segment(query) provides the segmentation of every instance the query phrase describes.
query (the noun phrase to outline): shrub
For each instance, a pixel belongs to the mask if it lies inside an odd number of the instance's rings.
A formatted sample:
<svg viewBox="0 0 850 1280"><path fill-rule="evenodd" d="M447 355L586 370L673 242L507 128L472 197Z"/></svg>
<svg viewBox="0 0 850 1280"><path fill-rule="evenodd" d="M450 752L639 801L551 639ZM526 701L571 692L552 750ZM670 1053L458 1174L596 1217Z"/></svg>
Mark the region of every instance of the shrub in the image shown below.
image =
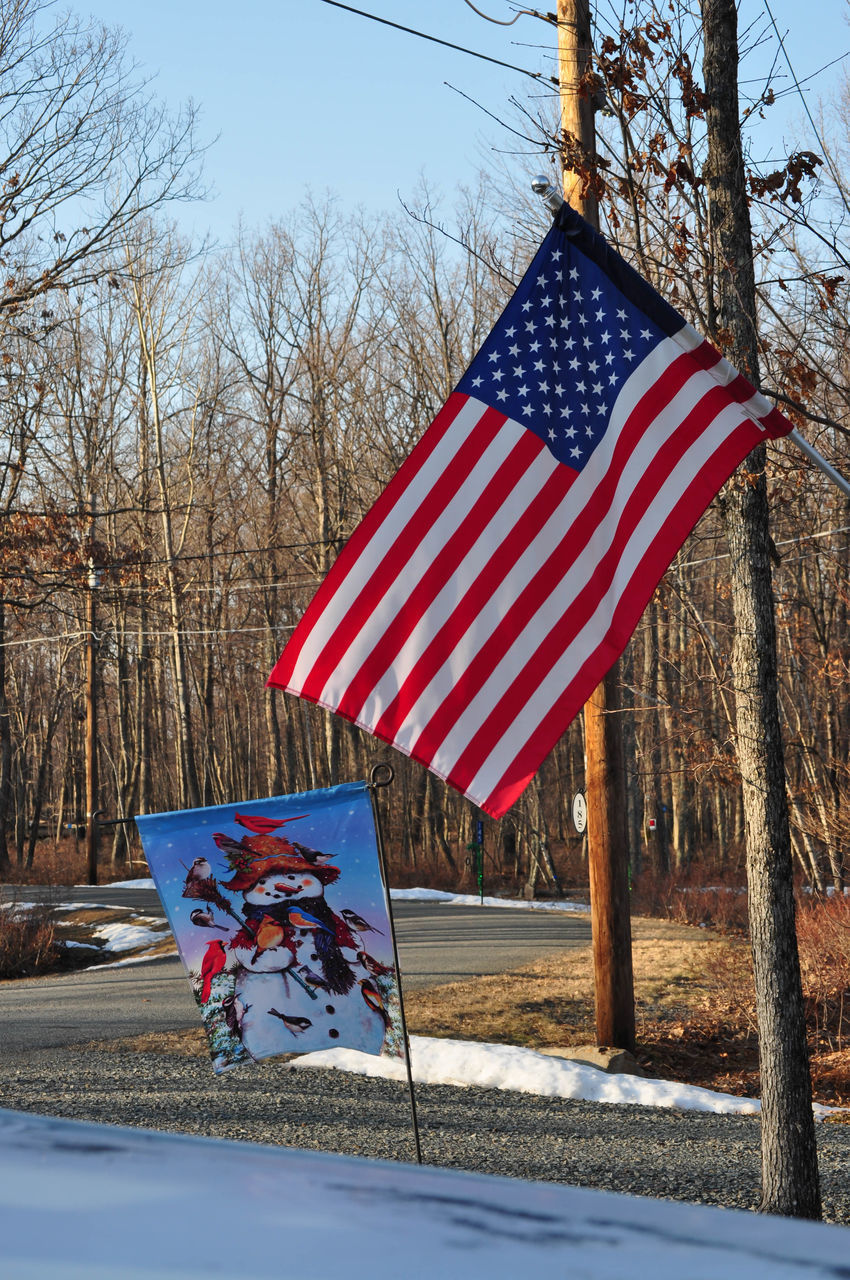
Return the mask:
<svg viewBox="0 0 850 1280"><path fill-rule="evenodd" d="M797 931L804 996L807 1007L807 1020L816 1037L816 1042L834 1052L848 1046L850 1033L850 897L838 896L798 902L797 917Z"/></svg>
<svg viewBox="0 0 850 1280"><path fill-rule="evenodd" d="M27 908L12 905L0 907L0 979L6 979L30 976L52 969L55 965L59 949L55 940L55 922L53 908L40 906Z"/></svg>

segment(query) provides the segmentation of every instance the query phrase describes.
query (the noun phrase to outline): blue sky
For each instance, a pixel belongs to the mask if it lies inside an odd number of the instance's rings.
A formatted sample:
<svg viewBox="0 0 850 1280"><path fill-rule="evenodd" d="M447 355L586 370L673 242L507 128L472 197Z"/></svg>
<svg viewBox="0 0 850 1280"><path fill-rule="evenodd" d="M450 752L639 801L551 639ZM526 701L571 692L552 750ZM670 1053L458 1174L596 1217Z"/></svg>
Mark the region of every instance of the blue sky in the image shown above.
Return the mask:
<svg viewBox="0 0 850 1280"><path fill-rule="evenodd" d="M397 210L397 191L410 196L421 174L448 196L488 161L492 148L511 145L495 123L445 84L454 85L496 115L505 115L511 94L525 101L541 90L527 77L398 32L314 0L246 0L241 6L222 0L147 0L143 6L124 0L90 0L73 6L129 33L131 52L146 73L156 75L156 93L171 106L191 97L201 108L204 136L216 137L205 167L216 198L181 221L227 241L241 212L248 225L261 225L295 206L309 187L318 194L331 189L345 202L377 210ZM352 0L355 6L534 71L553 69L544 49L528 46L552 44L552 27L527 17L506 28L482 20L461 0L434 0L416 6L408 0ZM817 0L816 11L793 0L769 0L801 80L850 47L845 0ZM772 148L799 134L800 102L790 97L766 127ZM812 106L835 90L843 66L829 69L810 87ZM477 7L495 17L514 16L508 0L476 0ZM741 0L741 28L764 12L762 0Z"/></svg>

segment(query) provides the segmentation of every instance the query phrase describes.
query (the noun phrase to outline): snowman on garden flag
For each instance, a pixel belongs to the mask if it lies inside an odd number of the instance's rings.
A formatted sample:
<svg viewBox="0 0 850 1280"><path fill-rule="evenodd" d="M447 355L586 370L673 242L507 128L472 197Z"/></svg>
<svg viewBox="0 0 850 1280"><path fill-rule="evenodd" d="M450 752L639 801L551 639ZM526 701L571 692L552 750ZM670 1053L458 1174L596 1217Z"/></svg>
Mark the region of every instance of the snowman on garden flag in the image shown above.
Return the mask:
<svg viewBox="0 0 850 1280"><path fill-rule="evenodd" d="M245 1061L343 1046L369 1053L404 1057L404 1042L388 900L380 869L371 804L365 782L254 802L139 817L137 821L145 854L201 1011L217 1073Z"/></svg>

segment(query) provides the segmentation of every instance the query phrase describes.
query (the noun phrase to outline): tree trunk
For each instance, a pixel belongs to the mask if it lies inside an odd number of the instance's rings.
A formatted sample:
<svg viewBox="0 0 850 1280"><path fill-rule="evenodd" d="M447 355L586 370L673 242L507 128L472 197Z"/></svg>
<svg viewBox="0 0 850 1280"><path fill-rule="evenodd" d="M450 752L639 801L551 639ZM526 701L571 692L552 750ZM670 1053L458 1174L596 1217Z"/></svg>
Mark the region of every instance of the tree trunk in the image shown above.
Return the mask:
<svg viewBox="0 0 850 1280"><path fill-rule="evenodd" d="M762 1211L818 1219L821 1208L804 1013L795 929L791 852L782 743L778 715L776 641L770 566L764 446L759 446L747 460L743 477L728 484L724 506L731 561L735 634L732 659L735 688L738 756L743 785L751 938L759 1029L762 1100ZM742 154L737 87L738 50L736 0L702 0L709 151L705 177L708 192L716 276L717 304L716 328L729 359L758 386L753 251Z"/></svg>

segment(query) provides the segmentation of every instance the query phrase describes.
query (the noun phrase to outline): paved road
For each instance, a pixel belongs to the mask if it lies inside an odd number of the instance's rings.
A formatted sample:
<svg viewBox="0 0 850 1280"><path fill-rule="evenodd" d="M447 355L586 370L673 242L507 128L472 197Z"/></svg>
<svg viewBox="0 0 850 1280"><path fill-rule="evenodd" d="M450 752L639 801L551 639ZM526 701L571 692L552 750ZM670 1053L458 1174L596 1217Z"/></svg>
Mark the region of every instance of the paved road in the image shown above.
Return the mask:
<svg viewBox="0 0 850 1280"><path fill-rule="evenodd" d="M57 977L0 983L0 1058L36 1048L53 1048L72 1043L198 1026L198 1011L182 968L176 959L165 958L115 969L95 969ZM550 953L590 943L590 919L564 913L508 910L484 907L451 907L433 903L397 902L393 909L405 990L434 986L458 979L513 970ZM62 891L62 899L129 906L153 914L162 914L155 891L99 888ZM17 893L19 900L35 901L36 891L29 887Z"/></svg>

